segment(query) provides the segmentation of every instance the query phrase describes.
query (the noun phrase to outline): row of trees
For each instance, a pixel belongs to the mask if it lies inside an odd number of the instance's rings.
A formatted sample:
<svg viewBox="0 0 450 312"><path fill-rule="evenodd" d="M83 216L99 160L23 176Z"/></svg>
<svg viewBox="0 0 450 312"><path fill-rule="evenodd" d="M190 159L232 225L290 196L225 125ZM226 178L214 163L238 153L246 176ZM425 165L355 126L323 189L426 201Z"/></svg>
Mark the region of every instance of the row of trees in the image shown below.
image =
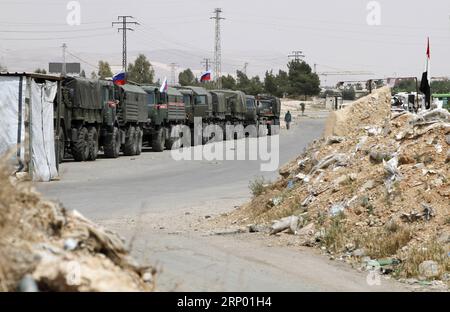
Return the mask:
<svg viewBox="0 0 450 312"><path fill-rule="evenodd" d="M306 62L293 60L287 64L288 71L279 70L275 75L272 71L267 71L263 80L259 76L249 77L244 72L237 70L236 77L229 75L222 77L222 85L224 89L241 90L248 94L253 95L264 93L272 94L280 97L287 95L294 97L301 97L314 96L320 94L320 80L317 74L313 73L311 68ZM144 54L140 54L137 58L134 63L130 63L127 70L128 74L128 80L136 83L145 84L150 84L154 83L154 70L151 64ZM199 82L190 68L179 73L179 84L183 86L191 85L202 86L208 89L212 89L216 88L215 82ZM112 77L113 73L108 62L104 61L99 61L98 66L98 71L91 72L91 78L95 79L98 78L102 79ZM46 73L45 69L37 69L36 73ZM84 70L79 76L86 77Z"/></svg>
<svg viewBox="0 0 450 312"><path fill-rule="evenodd" d="M288 72L281 70L276 74L271 71L267 71L263 81L259 76L249 77L243 72L238 70L236 73L236 78L230 75L222 76L222 85L224 89L241 90L248 94L254 95L262 93L269 93L280 97L287 95L294 97L319 95L320 91L320 80L317 74L313 73L311 68L306 62L300 61L291 61L288 65ZM187 69L179 74L179 82L181 86L190 85L201 85L207 88L214 88L214 83L200 83L193 73L191 69Z"/></svg>
<svg viewBox="0 0 450 312"><path fill-rule="evenodd" d="M404 79L406 80L402 80L398 81L392 91L394 95L395 94L401 92L416 92L417 88L418 86L419 88L421 83L422 82L418 81L418 85L416 87L416 81L413 79ZM445 94L450 93L450 80L436 80L431 82L431 89L433 94Z"/></svg>

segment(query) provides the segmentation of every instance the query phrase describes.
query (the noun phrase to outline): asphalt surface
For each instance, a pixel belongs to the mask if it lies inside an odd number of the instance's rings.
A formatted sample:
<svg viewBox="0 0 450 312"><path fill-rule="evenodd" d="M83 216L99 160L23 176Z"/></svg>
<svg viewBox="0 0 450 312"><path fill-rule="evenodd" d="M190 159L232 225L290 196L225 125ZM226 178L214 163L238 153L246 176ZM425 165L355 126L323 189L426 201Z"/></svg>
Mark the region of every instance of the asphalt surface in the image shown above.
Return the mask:
<svg viewBox="0 0 450 312"><path fill-rule="evenodd" d="M248 187L249 181L260 175L272 181L278 177L278 172L261 172L260 161L213 161L174 160L170 151L155 154L149 150L137 157L122 157L116 160L100 159L95 162L85 163L65 162L61 168L61 180L37 186L46 196L61 201L68 209L73 209L119 233L129 241L133 255L141 261L155 265L161 270L157 284L159 289L165 291L373 291L404 290L400 285L384 280L381 286L370 286L366 281L367 273L360 273L343 264L333 262L309 249L296 249L272 245L260 237L253 238L236 235L219 236L210 234L216 229L206 229L200 225L203 221L229 211L249 200L251 195ZM324 126L324 118L312 119L304 118L288 132L283 130L280 136L280 166L301 153L308 143L321 136Z"/></svg>

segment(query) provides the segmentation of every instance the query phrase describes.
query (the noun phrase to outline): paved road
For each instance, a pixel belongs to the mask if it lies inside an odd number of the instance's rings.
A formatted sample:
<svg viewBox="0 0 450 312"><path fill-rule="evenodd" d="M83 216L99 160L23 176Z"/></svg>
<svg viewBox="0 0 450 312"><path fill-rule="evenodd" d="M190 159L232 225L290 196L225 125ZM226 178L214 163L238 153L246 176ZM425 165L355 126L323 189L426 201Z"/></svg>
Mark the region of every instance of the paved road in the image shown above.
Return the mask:
<svg viewBox="0 0 450 312"><path fill-rule="evenodd" d="M59 200L68 208L78 210L88 217L116 231L130 241L134 255L140 260L154 264L162 269L158 285L161 290L202 291L349 291L402 290L398 285L384 281L381 288L368 286L365 274L359 273L344 265L334 263L308 249L296 250L292 248L274 247L261 237L215 236L201 225L205 218L214 217L231 210L249 199L248 182L257 176L263 176L267 179L277 179L277 172L261 172L259 161L173 161L170 152L156 153L149 151L138 157L122 157L116 160L102 159L92 163L79 163L69 162L62 164L62 181L38 185L39 190L51 198ZM324 125L324 119L303 119L289 132L283 131L280 137L280 165L301 153L309 142L321 135Z"/></svg>

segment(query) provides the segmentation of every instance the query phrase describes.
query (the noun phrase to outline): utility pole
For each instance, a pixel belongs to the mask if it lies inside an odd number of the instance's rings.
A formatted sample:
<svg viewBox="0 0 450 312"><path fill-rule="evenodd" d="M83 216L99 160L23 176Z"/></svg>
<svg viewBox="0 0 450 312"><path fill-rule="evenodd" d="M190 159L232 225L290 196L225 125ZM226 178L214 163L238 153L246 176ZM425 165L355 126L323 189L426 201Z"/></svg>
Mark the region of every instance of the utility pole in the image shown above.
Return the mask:
<svg viewBox="0 0 450 312"><path fill-rule="evenodd" d="M123 49L122 62L123 70L127 71L127 31L134 31L134 29L130 27L127 26L130 25L141 25L137 22L131 21L126 20L129 19L133 19L133 17L131 16L118 16L118 18L119 22L112 22L112 26L119 25L118 32L122 31L123 33Z"/></svg>
<svg viewBox="0 0 450 312"><path fill-rule="evenodd" d="M221 20L223 20L226 18L221 17L222 10L221 8L217 8L214 10L215 16L209 18L215 20L215 40L214 61L214 65L215 77L218 89L222 89L221 72L221 29L220 24Z"/></svg>
<svg viewBox="0 0 450 312"><path fill-rule="evenodd" d="M247 69L249 64L247 61L244 65L243 72L246 76L247 74Z"/></svg>
<svg viewBox="0 0 450 312"><path fill-rule="evenodd" d="M211 60L208 58L204 58L203 62L200 63L205 66L205 71L209 71L210 65Z"/></svg>
<svg viewBox="0 0 450 312"><path fill-rule="evenodd" d="M178 65L179 64L173 63L169 64L169 65L171 69L171 83L173 87L176 83L176 69Z"/></svg>
<svg viewBox="0 0 450 312"><path fill-rule="evenodd" d="M296 50L298 51L293 51L292 54L288 55L289 58L293 58L296 62L298 62L302 59L306 57L305 56L302 51Z"/></svg>
<svg viewBox="0 0 450 312"><path fill-rule="evenodd" d="M62 76L66 76L67 72L66 61L66 51L67 47L66 43L63 43L62 48L62 69L61 74Z"/></svg>

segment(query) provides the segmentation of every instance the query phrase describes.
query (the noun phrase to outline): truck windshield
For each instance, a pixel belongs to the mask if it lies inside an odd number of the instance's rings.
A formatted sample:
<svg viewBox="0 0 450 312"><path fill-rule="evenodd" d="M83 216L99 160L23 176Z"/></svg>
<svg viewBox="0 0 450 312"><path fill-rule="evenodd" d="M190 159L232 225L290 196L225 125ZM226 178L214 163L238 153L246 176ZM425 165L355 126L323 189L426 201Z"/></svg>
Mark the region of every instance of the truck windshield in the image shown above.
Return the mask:
<svg viewBox="0 0 450 312"><path fill-rule="evenodd" d="M261 100L263 101L259 101L260 107L260 109L270 109L271 111L272 107L272 103L271 101Z"/></svg>
<svg viewBox="0 0 450 312"><path fill-rule="evenodd" d="M246 102L247 108L254 108L255 106L255 100L251 99L247 99Z"/></svg>
<svg viewBox="0 0 450 312"><path fill-rule="evenodd" d="M198 105L206 105L206 96L196 96L195 100L195 104Z"/></svg>

